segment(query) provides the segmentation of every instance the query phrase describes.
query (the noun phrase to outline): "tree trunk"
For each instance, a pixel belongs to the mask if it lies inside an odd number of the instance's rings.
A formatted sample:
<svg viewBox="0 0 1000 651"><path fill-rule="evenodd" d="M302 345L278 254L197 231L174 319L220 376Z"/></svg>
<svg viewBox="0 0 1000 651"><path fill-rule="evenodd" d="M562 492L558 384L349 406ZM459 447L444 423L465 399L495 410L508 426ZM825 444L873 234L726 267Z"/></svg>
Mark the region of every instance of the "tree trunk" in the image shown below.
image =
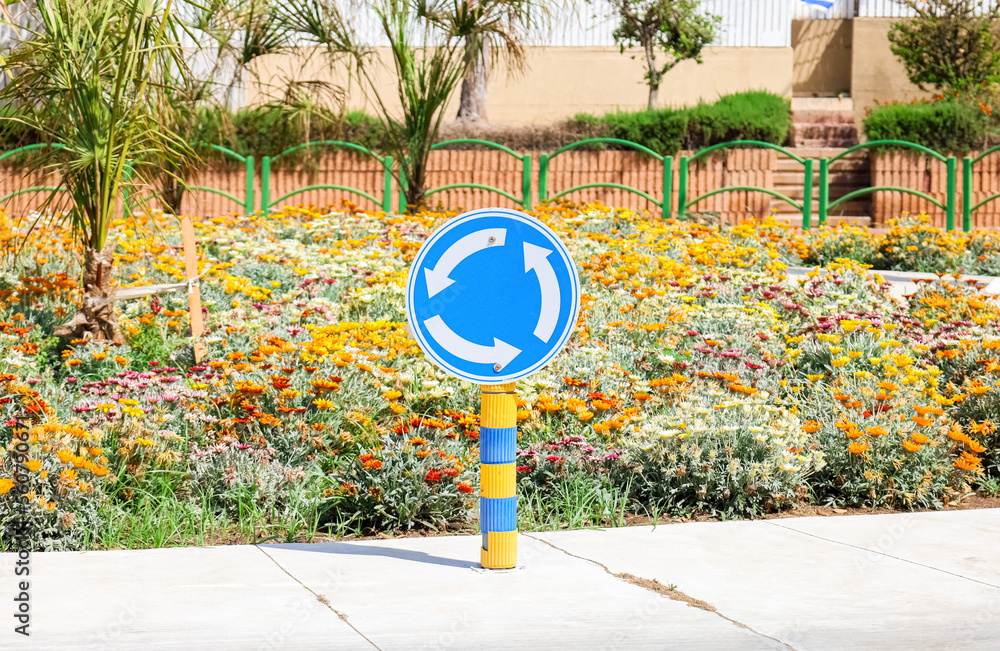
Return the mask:
<svg viewBox="0 0 1000 651"><path fill-rule="evenodd" d="M483 47L473 66L467 69L461 85L460 105L457 116L458 120L487 122L487 86L489 73L488 58L488 42L484 42Z"/></svg>
<svg viewBox="0 0 1000 651"><path fill-rule="evenodd" d="M644 51L646 59L647 71L647 75L649 90L647 109L652 110L658 108L658 91L662 75L656 65L656 58L651 35L648 38L644 38Z"/></svg>
<svg viewBox="0 0 1000 651"><path fill-rule="evenodd" d="M87 246L85 252L83 282L84 292L84 301L80 312L75 315L71 321L56 328L54 332L55 336L67 336L75 338L84 338L86 333L90 333L91 337L97 340L107 340L122 341L121 335L118 331L117 315L111 302L94 305L87 299L106 299L113 295L111 284L113 269L115 241L109 240L102 251Z"/></svg>

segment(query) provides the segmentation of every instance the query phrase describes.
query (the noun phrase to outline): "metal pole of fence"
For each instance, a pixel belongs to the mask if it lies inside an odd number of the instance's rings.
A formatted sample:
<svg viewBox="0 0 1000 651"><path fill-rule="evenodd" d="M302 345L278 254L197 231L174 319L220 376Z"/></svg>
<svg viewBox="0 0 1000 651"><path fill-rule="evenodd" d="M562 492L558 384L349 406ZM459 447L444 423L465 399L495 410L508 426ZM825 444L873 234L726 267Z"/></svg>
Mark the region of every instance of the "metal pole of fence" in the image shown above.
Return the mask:
<svg viewBox="0 0 1000 651"><path fill-rule="evenodd" d="M544 202L548 200L547 180L549 161L549 155L544 153L540 154L539 179L539 186L538 188L539 202Z"/></svg>
<svg viewBox="0 0 1000 651"><path fill-rule="evenodd" d="M968 233L972 228L973 187L972 183L973 167L973 160L963 156L963 230Z"/></svg>
<svg viewBox="0 0 1000 651"><path fill-rule="evenodd" d="M480 528L482 536L481 555L481 566L487 569L508 569L516 566L517 550L516 448L517 444L516 399L516 383L498 385L482 385L481 390L480 464Z"/></svg>
<svg viewBox="0 0 1000 651"><path fill-rule="evenodd" d="M254 203L254 188L255 178L254 169L255 169L253 156L247 156L246 161L246 190L244 207L246 216L250 216L255 212Z"/></svg>
<svg viewBox="0 0 1000 651"><path fill-rule="evenodd" d="M532 206L532 191L531 184L532 158L530 154L526 154L522 156L522 205L525 210L531 210Z"/></svg>
<svg viewBox="0 0 1000 651"><path fill-rule="evenodd" d="M407 208L406 195L406 191L408 188L408 183L405 170L405 158L399 161L400 163L399 177L400 185L398 208L398 214L403 214Z"/></svg>
<svg viewBox="0 0 1000 651"><path fill-rule="evenodd" d="M269 214L270 210L270 196L271 156L262 156L261 175L262 188L260 202L260 207L265 216Z"/></svg>
<svg viewBox="0 0 1000 651"><path fill-rule="evenodd" d="M392 207L392 174L393 160L392 156L386 156L382 159L383 167L383 180L384 184L382 209L386 214L391 213Z"/></svg>
<svg viewBox="0 0 1000 651"><path fill-rule="evenodd" d="M828 159L820 159L819 182L819 189L818 223L821 227L826 224L829 199L829 185L828 181L829 171L829 163Z"/></svg>
<svg viewBox="0 0 1000 651"><path fill-rule="evenodd" d="M678 219L685 219L686 214L686 210L688 175L688 157L682 155L680 158L679 178L678 191Z"/></svg>
<svg viewBox="0 0 1000 651"><path fill-rule="evenodd" d="M662 215L663 219L670 219L672 214L673 170L672 164L673 160L673 156L664 156L663 161L663 188Z"/></svg>
<svg viewBox="0 0 1000 651"><path fill-rule="evenodd" d="M947 163L946 229L951 232L955 227L955 217L957 197L957 162L954 156L948 158Z"/></svg>
<svg viewBox="0 0 1000 651"><path fill-rule="evenodd" d="M812 198L813 196L813 159L807 159L804 163L804 174L805 172L802 217L802 228L807 231L811 229Z"/></svg>

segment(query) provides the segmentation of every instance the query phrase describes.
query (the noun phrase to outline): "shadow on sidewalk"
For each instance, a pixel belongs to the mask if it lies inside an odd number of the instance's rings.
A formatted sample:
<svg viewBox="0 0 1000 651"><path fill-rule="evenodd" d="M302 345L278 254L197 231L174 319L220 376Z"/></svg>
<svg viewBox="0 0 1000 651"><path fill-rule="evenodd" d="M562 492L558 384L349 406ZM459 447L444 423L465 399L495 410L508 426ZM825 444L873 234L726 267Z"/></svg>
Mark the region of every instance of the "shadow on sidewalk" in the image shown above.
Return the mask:
<svg viewBox="0 0 1000 651"><path fill-rule="evenodd" d="M381 556L408 561L425 563L443 566L462 568L476 568L480 567L479 563L435 556L422 552L378 546L362 545L354 543L334 542L324 543L282 543L258 545L263 548L272 548L330 554L368 556Z"/></svg>

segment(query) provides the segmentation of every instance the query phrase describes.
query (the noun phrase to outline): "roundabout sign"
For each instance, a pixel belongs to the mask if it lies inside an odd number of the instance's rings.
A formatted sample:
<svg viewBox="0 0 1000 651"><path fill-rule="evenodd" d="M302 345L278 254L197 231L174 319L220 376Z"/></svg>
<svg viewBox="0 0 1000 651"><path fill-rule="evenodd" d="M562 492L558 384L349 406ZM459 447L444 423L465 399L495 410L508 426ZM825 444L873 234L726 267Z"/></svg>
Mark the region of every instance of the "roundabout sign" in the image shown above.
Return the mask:
<svg viewBox="0 0 1000 651"><path fill-rule="evenodd" d="M497 208L468 212L446 223L424 243L411 265L405 296L408 322L419 346L436 365L457 378L482 384L502 384L526 377L548 364L569 340L580 306L580 283L570 254L554 232L539 221L521 212Z"/></svg>
<svg viewBox="0 0 1000 651"><path fill-rule="evenodd" d="M570 337L578 317L581 294L579 279L569 252L551 229L525 213L499 208L490 208L462 214L435 231L418 252L409 271L405 295L407 319L414 339L432 362L454 377L483 385L479 432L481 565L491 570L516 567L517 543L516 451L517 447L516 381L540 370L558 354Z"/></svg>

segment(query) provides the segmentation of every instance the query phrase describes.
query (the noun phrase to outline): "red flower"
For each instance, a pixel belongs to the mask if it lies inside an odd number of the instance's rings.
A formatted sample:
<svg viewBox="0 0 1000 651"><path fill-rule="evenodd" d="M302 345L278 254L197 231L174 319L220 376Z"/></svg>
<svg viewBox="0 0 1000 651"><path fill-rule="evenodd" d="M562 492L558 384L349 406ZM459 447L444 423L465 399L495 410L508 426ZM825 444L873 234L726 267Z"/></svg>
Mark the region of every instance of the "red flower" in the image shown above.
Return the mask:
<svg viewBox="0 0 1000 651"><path fill-rule="evenodd" d="M522 466L517 466L516 471L520 473L528 473L532 470L530 466L524 465L520 465Z"/></svg>
<svg viewBox="0 0 1000 651"><path fill-rule="evenodd" d="M551 455L546 457L546 461L553 462L557 462L562 460L562 457L553 455Z"/></svg>
<svg viewBox="0 0 1000 651"><path fill-rule="evenodd" d="M452 468L446 468L442 471L445 476L452 477L452 478L458 475L459 473L458 469Z"/></svg>
<svg viewBox="0 0 1000 651"><path fill-rule="evenodd" d="M460 492L468 494L473 492L473 488L466 483L462 482L458 482L456 485Z"/></svg>
<svg viewBox="0 0 1000 651"><path fill-rule="evenodd" d="M435 483L440 481L442 475L440 471L436 469L432 468L428 470L424 480L430 483Z"/></svg>

